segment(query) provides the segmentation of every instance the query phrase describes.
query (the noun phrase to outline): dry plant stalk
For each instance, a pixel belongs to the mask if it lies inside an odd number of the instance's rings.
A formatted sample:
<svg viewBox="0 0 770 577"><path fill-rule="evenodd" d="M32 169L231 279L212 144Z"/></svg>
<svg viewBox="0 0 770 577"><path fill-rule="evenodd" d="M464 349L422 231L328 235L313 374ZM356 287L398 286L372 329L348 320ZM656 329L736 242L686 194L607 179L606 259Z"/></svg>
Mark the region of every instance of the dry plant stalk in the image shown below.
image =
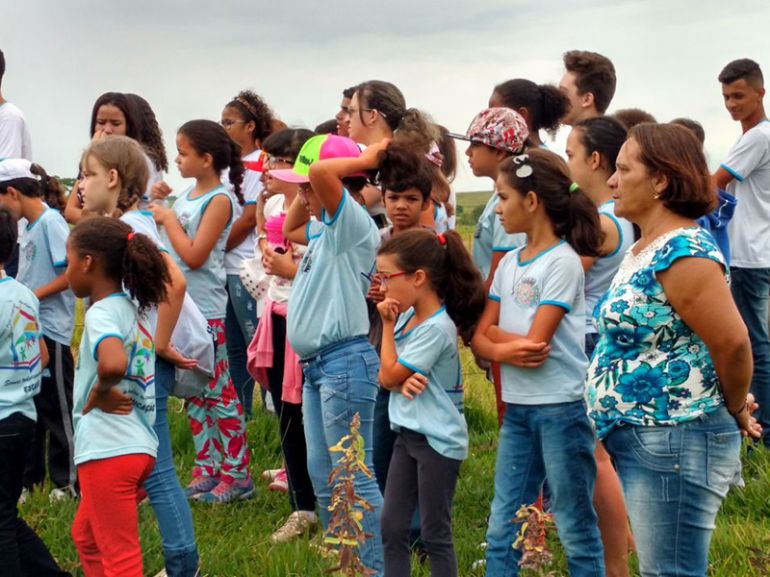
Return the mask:
<svg viewBox="0 0 770 577"><path fill-rule="evenodd" d="M512 544L514 548L522 550L523 554L519 564L521 568L530 570L542 577L554 577L554 572L546 572L553 560L553 555L548 547L546 539L548 532L554 528L554 523L552 515L545 513L538 507L532 505L521 507L512 521L521 523L516 541Z"/></svg>
<svg viewBox="0 0 770 577"><path fill-rule="evenodd" d="M344 436L335 446L329 449L331 453L341 453L342 455L330 475L329 482L333 487L329 509L331 514L325 543L339 551L339 565L329 570L329 574L336 572L347 577L371 576L375 571L364 566L361 561L359 551L362 544L373 535L364 531L361 523L364 513L373 511L372 505L356 494L354 481L357 472L372 478L372 473L365 464L365 443L359 432L360 424L360 414L356 413L351 422L349 434Z"/></svg>

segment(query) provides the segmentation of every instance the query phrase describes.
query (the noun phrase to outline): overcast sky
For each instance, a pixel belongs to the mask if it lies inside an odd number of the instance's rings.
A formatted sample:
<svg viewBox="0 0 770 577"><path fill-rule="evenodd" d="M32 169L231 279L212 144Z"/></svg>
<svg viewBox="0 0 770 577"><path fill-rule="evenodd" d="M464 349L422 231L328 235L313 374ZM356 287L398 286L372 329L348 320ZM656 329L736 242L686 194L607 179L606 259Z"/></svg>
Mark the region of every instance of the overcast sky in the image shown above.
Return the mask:
<svg viewBox="0 0 770 577"><path fill-rule="evenodd" d="M248 0L127 0L1 0L0 43L8 64L2 94L24 110L31 132L35 159L51 173L73 177L81 151L87 144L90 113L94 100L105 91L136 92L150 101L162 126L173 165L175 129L192 118L219 119L222 107L241 89L250 88L262 95L281 119L291 126L311 127L335 115L343 88L371 78L392 81L405 93L407 104L424 110L453 131L464 131L474 114L485 107L494 84L515 77L558 83L562 73L561 53L571 49L589 49L611 57L618 73L618 88L611 108L642 107L662 121L685 115L701 121L707 132L707 148L712 166L717 166L741 131L724 110L717 75L727 61L745 56L759 61L770 80L770 3L766 0L642 0L638 1L390 0L383 2L328 0ZM455 185L458 190L491 189L491 182L472 178L462 157L462 169ZM174 166L168 182L182 185ZM561 152L565 138L563 133L553 146Z"/></svg>

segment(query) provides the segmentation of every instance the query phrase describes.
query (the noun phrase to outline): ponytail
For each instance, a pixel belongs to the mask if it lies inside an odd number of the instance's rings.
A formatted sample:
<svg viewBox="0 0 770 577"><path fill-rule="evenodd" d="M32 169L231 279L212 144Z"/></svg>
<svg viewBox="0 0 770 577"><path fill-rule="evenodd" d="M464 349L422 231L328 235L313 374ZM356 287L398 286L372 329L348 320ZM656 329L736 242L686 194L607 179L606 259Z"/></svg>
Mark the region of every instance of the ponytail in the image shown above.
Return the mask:
<svg viewBox="0 0 770 577"><path fill-rule="evenodd" d="M510 157L502 161L499 166L500 174L513 189L523 196L530 191L534 192L543 206L557 236L567 241L579 255L595 257L599 255L603 237L598 213L596 208L589 198L571 179L566 163L558 156L552 152L540 149L530 149L527 154Z"/></svg>
<svg viewBox="0 0 770 577"><path fill-rule="evenodd" d="M66 205L65 189L57 179L48 175L40 165L33 163L29 165L29 172L38 178L25 177L17 178L5 181L0 184L0 194L6 194L8 188L12 187L17 190L24 196L30 198L37 198L46 203L50 207L62 213Z"/></svg>
<svg viewBox="0 0 770 577"><path fill-rule="evenodd" d="M128 289L130 296L137 301L141 312L166 300L166 285L170 283L169 271L161 253L155 244L145 235L133 232L130 226L117 219L99 216L95 216L83 220L73 229L69 241L74 249L82 257L88 255L98 261L108 279L119 282Z"/></svg>
<svg viewBox="0 0 770 577"><path fill-rule="evenodd" d="M228 176L229 180L233 187L233 191L239 204L242 206L244 205L244 199L242 191L242 186L245 170L241 157L241 146L231 140L230 143L230 159Z"/></svg>
<svg viewBox="0 0 770 577"><path fill-rule="evenodd" d="M459 234L452 231L437 235L427 229L411 229L391 238L378 250L380 255L389 254L395 256L400 269L408 273L414 273L419 269L425 272L433 289L444 303L448 314L455 324L464 343L469 344L476 326L485 306L486 297L482 280Z"/></svg>
<svg viewBox="0 0 770 577"><path fill-rule="evenodd" d="M213 168L219 175L224 169L229 169L228 177L233 187L233 191L240 205L244 204L241 187L243 180L244 168L241 156L241 150L239 145L231 140L224 128L216 122L201 119L189 121L180 127L178 133L184 135L188 140L191 146L199 155L210 154L213 160Z"/></svg>
<svg viewBox="0 0 770 577"><path fill-rule="evenodd" d="M528 125L532 133L542 129L553 135L561 124L561 119L567 112L569 108L569 99L555 86L546 84L538 85L528 79L512 79L495 86L493 94L498 97L498 105L515 110L525 108L528 113Z"/></svg>
<svg viewBox="0 0 770 577"><path fill-rule="evenodd" d="M30 168L31 173L40 177L39 185L40 195L45 203L50 207L62 213L66 205L65 189L55 177L50 177L40 165L33 163Z"/></svg>

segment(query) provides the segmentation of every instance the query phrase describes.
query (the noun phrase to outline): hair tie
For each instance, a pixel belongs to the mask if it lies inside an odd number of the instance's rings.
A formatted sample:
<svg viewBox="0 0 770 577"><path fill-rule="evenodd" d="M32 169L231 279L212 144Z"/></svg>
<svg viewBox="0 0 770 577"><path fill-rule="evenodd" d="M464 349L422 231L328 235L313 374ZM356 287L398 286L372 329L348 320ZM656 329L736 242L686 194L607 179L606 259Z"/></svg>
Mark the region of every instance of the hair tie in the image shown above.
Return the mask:
<svg viewBox="0 0 770 577"><path fill-rule="evenodd" d="M572 182L569 188L569 192L572 194L573 194L579 189L579 185L577 183L573 182Z"/></svg>
<svg viewBox="0 0 770 577"><path fill-rule="evenodd" d="M437 239L438 241L441 246L445 246L447 241L446 242L446 238L443 233L438 233L437 235Z"/></svg>
<svg viewBox="0 0 770 577"><path fill-rule="evenodd" d="M127 236L127 240L130 241L135 237L135 233L134 232L130 232Z"/></svg>

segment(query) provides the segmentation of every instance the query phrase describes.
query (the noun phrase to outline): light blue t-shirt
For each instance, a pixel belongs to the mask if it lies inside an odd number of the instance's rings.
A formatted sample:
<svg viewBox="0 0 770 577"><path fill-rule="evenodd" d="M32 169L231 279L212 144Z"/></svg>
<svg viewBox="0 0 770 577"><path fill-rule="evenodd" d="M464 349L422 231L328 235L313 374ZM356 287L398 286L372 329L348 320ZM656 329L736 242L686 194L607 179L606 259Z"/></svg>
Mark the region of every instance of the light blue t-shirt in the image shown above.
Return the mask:
<svg viewBox="0 0 770 577"><path fill-rule="evenodd" d="M597 329L594 320L594 310L598 302L608 289L627 251L634 243L634 232L632 223L625 219L614 215L614 201L608 201L598 208L599 214L607 216L616 225L619 235L619 243L615 250L609 254L596 259L593 265L585 275L586 323L586 333L596 333Z"/></svg>
<svg viewBox="0 0 770 577"><path fill-rule="evenodd" d="M190 198L192 188L179 197L174 204L173 209L180 224L189 238L195 238L203 216L210 202L216 196L221 195L228 199L231 207L231 214L227 225L221 234L204 264L194 271L179 257L170 241L165 241L170 253L187 279L187 290L203 315L208 320L223 319L226 315L227 294L226 289L226 275L224 260L226 243L232 223L232 201L229 194L222 185L196 198Z"/></svg>
<svg viewBox="0 0 770 577"><path fill-rule="evenodd" d="M424 435L432 448L442 456L457 460L466 459L468 452L468 431L463 412L463 395L462 376L457 344L457 328L442 306L435 314L418 325L405 332L406 325L414 314L412 308L401 316L395 334L395 340L398 362L405 367L428 378L428 385L420 395L410 400L399 392L392 392L389 397L389 415L392 429L397 431L402 427Z"/></svg>
<svg viewBox="0 0 770 577"><path fill-rule="evenodd" d="M379 238L376 225L364 208L355 201L346 190L343 195L333 218L322 212L322 225L309 224L307 230L309 245L298 267L288 305L287 334L290 344L302 360L309 358L328 345L358 336L366 336L370 328L365 297L370 284L370 275L374 267Z"/></svg>
<svg viewBox="0 0 770 577"><path fill-rule="evenodd" d="M534 405L577 401L583 398L585 373L588 361L584 353L585 321L584 274L579 256L564 240L526 262L520 259L522 248L508 253L501 261L491 286L489 298L500 303L499 327L506 332L524 336L528 334L539 306L552 305L564 308L566 312L550 342L551 351L545 363L537 368L521 368L501 363L502 397L506 403Z"/></svg>
<svg viewBox="0 0 770 577"><path fill-rule="evenodd" d="M40 347L39 301L29 289L11 277L1 277L0 282L0 421L17 412L36 421L36 411L33 398L40 390L42 371Z"/></svg>
<svg viewBox="0 0 770 577"><path fill-rule="evenodd" d="M154 219L152 212L145 210L134 210L124 213L120 218L121 221L129 225L133 231L143 234L152 240L159 250L164 252L168 252Z"/></svg>
<svg viewBox="0 0 770 577"><path fill-rule="evenodd" d="M499 198L496 193L492 193L480 217L475 229L472 245L472 260L481 273L483 279L487 279L491 268L493 252L507 252L526 244L526 233L508 234L504 230L495 211Z"/></svg>
<svg viewBox="0 0 770 577"><path fill-rule="evenodd" d="M146 326L146 321L138 313L136 306L125 293L116 293L94 303L86 312L83 332L75 375L73 421L75 436L74 464L80 464L88 461L130 454L147 454L156 457L158 440L153 428L155 420L155 355L152 335ZM98 379L98 347L103 339L115 336L122 340L125 352L129 360L126 375L117 387L133 399L133 409L129 415L108 414L97 408L82 416L82 411L92 390Z"/></svg>
<svg viewBox="0 0 770 577"><path fill-rule="evenodd" d="M36 221L27 225L20 239L20 253L17 280L33 291L51 282L66 271L66 244L69 233L69 227L59 211L47 208ZM69 346L72 338L74 322L75 298L71 290L67 289L40 301L40 318L43 334L58 343Z"/></svg>

